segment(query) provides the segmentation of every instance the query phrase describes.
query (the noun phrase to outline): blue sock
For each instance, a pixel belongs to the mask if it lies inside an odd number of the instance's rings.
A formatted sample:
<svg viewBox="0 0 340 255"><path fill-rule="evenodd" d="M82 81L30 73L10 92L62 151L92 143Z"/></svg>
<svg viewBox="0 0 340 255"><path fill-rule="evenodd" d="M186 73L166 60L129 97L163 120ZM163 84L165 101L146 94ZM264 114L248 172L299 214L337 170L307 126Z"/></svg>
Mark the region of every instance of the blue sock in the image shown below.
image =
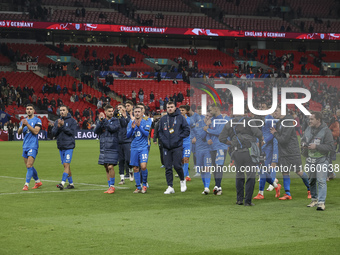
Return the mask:
<svg viewBox="0 0 340 255"><path fill-rule="evenodd" d="M267 176L266 181L270 184L274 186L273 183L274 185L275 178L274 180L271 176Z"/></svg>
<svg viewBox="0 0 340 255"><path fill-rule="evenodd" d="M309 191L310 190L309 181L307 174L304 172L303 171L303 175L301 177L304 183L308 190Z"/></svg>
<svg viewBox="0 0 340 255"><path fill-rule="evenodd" d="M134 175L136 186L138 189L141 189L140 174L139 172L134 172Z"/></svg>
<svg viewBox="0 0 340 255"><path fill-rule="evenodd" d="M148 174L148 170L147 169L143 171L141 171L142 173L142 182L144 186L146 186Z"/></svg>
<svg viewBox="0 0 340 255"><path fill-rule="evenodd" d="M290 176L288 175L283 175L283 183L285 191L286 194L290 196L291 195L290 192L290 182L291 184Z"/></svg>
<svg viewBox="0 0 340 255"><path fill-rule="evenodd" d="M33 170L33 178L35 181L39 179L38 176L38 174L35 168L33 167L32 166Z"/></svg>
<svg viewBox="0 0 340 255"><path fill-rule="evenodd" d="M205 175L205 188L209 188L211 179L211 173L210 172L206 172Z"/></svg>
<svg viewBox="0 0 340 255"><path fill-rule="evenodd" d="M188 163L184 163L183 168L184 173L184 177L190 176L189 175L189 168L188 170L189 164Z"/></svg>
<svg viewBox="0 0 340 255"><path fill-rule="evenodd" d="M259 189L259 191L264 191L266 180L266 174L260 174Z"/></svg>
<svg viewBox="0 0 340 255"><path fill-rule="evenodd" d="M273 168L273 170L270 174L270 175L274 182L276 178L276 172Z"/></svg>
<svg viewBox="0 0 340 255"><path fill-rule="evenodd" d="M108 185L110 188L110 180L108 180Z"/></svg>
<svg viewBox="0 0 340 255"><path fill-rule="evenodd" d="M206 187L206 177L205 179L206 174L207 173L203 172L201 173L201 177L204 187Z"/></svg>
<svg viewBox="0 0 340 255"><path fill-rule="evenodd" d="M68 179L69 184L73 184L73 180L72 176L69 176Z"/></svg>
<svg viewBox="0 0 340 255"><path fill-rule="evenodd" d="M32 169L34 169L32 166L31 168L27 168L26 181L28 183L30 183L30 181L33 175L34 170Z"/></svg>
<svg viewBox="0 0 340 255"><path fill-rule="evenodd" d="M114 186L115 184L115 178L110 178L109 185L110 186Z"/></svg>
<svg viewBox="0 0 340 255"><path fill-rule="evenodd" d="M68 173L66 173L64 172L62 177L62 181L65 182L66 182L66 180L68 177Z"/></svg>

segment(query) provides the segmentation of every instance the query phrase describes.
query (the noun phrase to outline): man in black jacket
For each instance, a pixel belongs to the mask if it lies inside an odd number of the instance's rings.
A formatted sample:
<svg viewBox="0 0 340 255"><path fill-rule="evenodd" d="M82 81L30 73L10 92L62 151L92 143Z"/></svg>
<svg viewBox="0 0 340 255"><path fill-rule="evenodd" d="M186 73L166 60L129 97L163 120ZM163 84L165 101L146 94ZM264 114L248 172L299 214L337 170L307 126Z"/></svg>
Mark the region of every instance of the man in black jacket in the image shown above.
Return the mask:
<svg viewBox="0 0 340 255"><path fill-rule="evenodd" d="M119 172L121 181L118 184L120 185L125 184L124 178L129 178L131 182L132 181L134 180L134 176L132 167L129 167L131 146L132 138L128 138L126 137L127 131L127 126L131 119L129 115L126 114L126 109L125 105L121 103L121 104L118 105L120 126L118 137L120 149L119 150ZM124 170L126 167L126 174L124 177Z"/></svg>
<svg viewBox="0 0 340 255"><path fill-rule="evenodd" d="M290 115L285 116L281 115L281 110L279 106L273 114L274 119L279 119L276 125L276 129L272 127L270 131L274 136L278 142L279 155L278 164L283 176L283 183L285 191L285 195L278 200L291 200L292 198L290 191L290 175L289 177L290 170L296 172L302 179L307 189L308 198L311 198L311 196L308 177L306 173L302 171L302 164L300 152L300 148L298 140L293 122L294 118Z"/></svg>
<svg viewBox="0 0 340 255"><path fill-rule="evenodd" d="M100 143L100 152L99 157L98 164L105 166L106 173L109 189L103 193L109 194L113 194L115 191L115 175L114 166L116 166L118 162L119 147L118 136L120 125L119 120L114 117L114 111L112 105L105 105L105 115L102 111L99 115L99 119L97 121L94 133L99 135Z"/></svg>
<svg viewBox="0 0 340 255"><path fill-rule="evenodd" d="M190 135L190 129L188 124L185 118L181 114L179 109L177 109L173 101L169 101L167 105L167 115L162 117L159 122L159 126L158 133L160 142L163 144L163 158L166 171L166 178L168 187L164 194L168 194L175 193L173 186L173 173L172 167L173 165L180 179L181 188L181 192L185 192L187 188L183 170L181 162L182 158L183 150L183 139Z"/></svg>
<svg viewBox="0 0 340 255"><path fill-rule="evenodd" d="M73 151L75 147L75 136L77 125L76 121L72 117L69 113L67 106L63 105L60 108L60 114L61 118L55 121L54 126L52 130L52 134L57 138L57 146L60 152L61 162L64 166L64 170L61 183L56 186L61 190L63 190L67 178L69 183L66 189L72 189L74 188L71 170L70 169L70 164L72 159Z"/></svg>
<svg viewBox="0 0 340 255"><path fill-rule="evenodd" d="M158 140L158 145L160 153L161 165L162 163L161 168L162 168L166 167L164 166L163 153L163 146L159 138L159 134L158 136L159 130L158 132L159 128L160 119L161 118L157 119L153 122L154 127L154 131L153 140L154 144L157 145L157 138ZM163 113L162 115L164 116Z"/></svg>
<svg viewBox="0 0 340 255"><path fill-rule="evenodd" d="M230 145L233 151L231 155L232 159L234 159L236 167L236 183L237 199L236 204L238 205L253 206L252 200L255 183L255 177L257 169L257 164L259 159L260 153L257 143L262 139L262 133L260 129L256 127L251 127L248 123L250 118L242 116L237 116L226 124L219 136L219 142ZM247 179L244 192L245 174L246 172Z"/></svg>

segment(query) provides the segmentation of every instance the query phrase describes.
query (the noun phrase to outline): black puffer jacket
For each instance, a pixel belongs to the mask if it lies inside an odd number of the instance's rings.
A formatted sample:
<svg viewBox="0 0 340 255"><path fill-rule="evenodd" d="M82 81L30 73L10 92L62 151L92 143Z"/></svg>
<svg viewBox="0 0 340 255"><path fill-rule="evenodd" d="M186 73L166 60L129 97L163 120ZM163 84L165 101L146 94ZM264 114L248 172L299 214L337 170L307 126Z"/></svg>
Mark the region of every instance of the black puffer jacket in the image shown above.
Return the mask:
<svg viewBox="0 0 340 255"><path fill-rule="evenodd" d="M173 149L177 148L182 147L183 143L183 139L189 136L190 134L190 128L187 121L181 114L179 109L177 108L174 113L165 115L160 119L159 124L158 132L159 138L163 145L165 149ZM170 128L174 129L174 133L170 134L169 129L172 129Z"/></svg>
<svg viewBox="0 0 340 255"><path fill-rule="evenodd" d="M57 146L59 150L75 149L75 137L77 125L76 121L73 119L70 113L68 113L66 117L64 117L60 118L64 120L64 125L60 127L58 127L58 120L55 121L52 131L53 136L57 138Z"/></svg>
<svg viewBox="0 0 340 255"><path fill-rule="evenodd" d="M98 121L94 130L94 133L98 134L100 138L100 152L98 164L117 164L118 158L119 144L118 133L119 135L120 124L119 120L116 118L112 118L109 120L105 119L102 121Z"/></svg>

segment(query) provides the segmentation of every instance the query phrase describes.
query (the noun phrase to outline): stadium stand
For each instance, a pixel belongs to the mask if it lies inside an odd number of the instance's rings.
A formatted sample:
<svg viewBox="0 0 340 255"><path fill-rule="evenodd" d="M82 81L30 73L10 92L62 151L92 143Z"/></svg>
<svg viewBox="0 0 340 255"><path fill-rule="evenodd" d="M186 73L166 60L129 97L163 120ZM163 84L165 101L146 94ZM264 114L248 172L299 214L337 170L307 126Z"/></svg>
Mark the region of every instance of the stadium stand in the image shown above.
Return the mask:
<svg viewBox="0 0 340 255"><path fill-rule="evenodd" d="M181 0L165 0L161 1L155 0L130 0L131 3L139 10L159 11L172 12L192 12L193 10Z"/></svg>
<svg viewBox="0 0 340 255"><path fill-rule="evenodd" d="M340 22L333 20L332 21L328 20L327 21L325 20L321 23L317 23L313 20L306 20L298 19L300 20L296 20L293 22L297 25L295 26L301 26L301 22L304 22L304 31L308 31L312 33L312 32L319 33L339 33L340 31ZM313 30L309 31L312 27Z"/></svg>
<svg viewBox="0 0 340 255"><path fill-rule="evenodd" d="M1 54L0 55L0 64L6 65L11 63L9 62L11 62L9 58Z"/></svg>
<svg viewBox="0 0 340 255"><path fill-rule="evenodd" d="M40 77L31 72L0 72L0 77L5 77L10 85L11 87L12 85L16 88L19 84L23 88L26 84L30 88L32 86L38 99L39 97L43 99L45 95L49 101L54 97L55 99L60 98L64 104L71 108L75 112L76 108L82 111L86 108L91 107L95 112L96 106L88 102L84 99L74 103L70 102L70 96L73 94L72 89L72 85L74 82L79 83L79 81L73 77L69 76L61 76L54 78ZM63 93L58 94L56 93L42 93L42 88L44 83L49 83L50 85L57 84L61 85L62 89L65 85L68 89L68 93L64 95ZM17 107L15 100L12 105L6 106L6 111L12 115L25 113L25 108L21 106ZM99 99L104 94L96 90L83 83L83 87L82 94L91 94L91 96L95 96ZM118 101L112 99L112 105L117 105ZM78 96L81 93L77 92ZM54 111L55 114L55 108Z"/></svg>
<svg viewBox="0 0 340 255"><path fill-rule="evenodd" d="M112 52L114 56L113 66L108 67L110 70L121 71L127 70L132 71L150 71L154 70L149 66L143 63L144 56L128 47L112 46L92 46L78 45L78 53L72 53L72 55L82 61L99 59L104 59L108 60L110 57L110 53ZM132 63L128 66L121 66L123 64L117 65L116 58L118 54L121 58L125 55L135 58L135 64ZM64 45L64 51L69 52L71 45ZM89 54L87 58L85 56L85 52L87 48L89 50ZM95 49L97 57L92 56Z"/></svg>
<svg viewBox="0 0 340 255"><path fill-rule="evenodd" d="M338 17L336 12L339 6L339 5L338 1L332 0L328 0L322 1L322 5L319 0L285 0L286 4L296 12L298 16L298 18L312 18L316 17L321 18L334 18Z"/></svg>
<svg viewBox="0 0 340 255"><path fill-rule="evenodd" d="M57 1L51 0L43 0L41 1L43 5L56 6L63 6L82 7L97 8L101 8L105 7L99 2L101 1L93 0L61 0Z"/></svg>
<svg viewBox="0 0 340 255"><path fill-rule="evenodd" d="M144 92L144 98L143 103L149 106L153 111L157 107L157 103L158 102L149 103L149 97L151 90L154 93L156 101L160 98L164 99L167 95L168 98L175 93L181 92L184 96L184 101L180 104L189 104L189 97L186 96L186 92L190 87L190 85L182 81L178 81L178 84L174 84L169 80L164 80L160 82L153 80L147 80L125 79L116 79L114 85L110 87L119 95L121 96L124 94L127 98L131 100L131 94L134 89L137 94L140 88L142 88ZM138 95L136 96L137 102L139 102Z"/></svg>
<svg viewBox="0 0 340 255"><path fill-rule="evenodd" d="M82 16L77 17L75 11L76 10L67 10L62 9L58 10L55 10L52 16L48 19L51 21L58 22L56 21L65 22L90 23L99 23L116 24L133 25L137 25L135 21L131 19L128 18L122 14L117 12L112 12L90 11L86 11L85 17L80 17Z"/></svg>
<svg viewBox="0 0 340 255"><path fill-rule="evenodd" d="M1 12L1 19L7 20L22 21L33 21L33 19L30 19L29 15L27 13L19 12L11 12L7 13L3 12L2 14Z"/></svg>
<svg viewBox="0 0 340 255"><path fill-rule="evenodd" d="M284 30L282 31L286 31L287 27L290 27L292 32L299 32L299 29L295 26L292 25L288 22L278 18L265 19L255 18L248 18L244 17L240 18L240 17L236 18L226 17L228 18L224 18L224 23L231 27L232 29L239 30L245 30L266 31L280 31L282 26L283 26Z"/></svg>
<svg viewBox="0 0 340 255"><path fill-rule="evenodd" d="M217 6L225 13L227 14L238 15L256 15L258 8L264 1L262 0L235 0L231 1L217 0L211 0L210 2L214 3Z"/></svg>
<svg viewBox="0 0 340 255"><path fill-rule="evenodd" d="M46 64L53 63L55 62L46 56L47 55L60 55L56 53L56 52L41 44L40 44L38 48L36 44L32 44L12 43L7 43L7 45L8 49L12 49L14 53L15 52L19 51L18 52L21 58L24 54L27 54L34 58L38 57L38 62L41 64Z"/></svg>
<svg viewBox="0 0 340 255"><path fill-rule="evenodd" d="M199 15L201 16L193 15L163 15L164 19L157 18L155 14L137 14L139 15L141 20L143 21L148 20L152 20L152 25L155 26L179 27L192 27L192 28L196 27L203 28L226 29L226 26L218 22L210 17Z"/></svg>
<svg viewBox="0 0 340 255"><path fill-rule="evenodd" d="M188 61L192 60L193 64L196 59L198 63L198 70L202 70L208 72L212 71L213 73L218 71L222 72L229 71L233 71L236 66L235 66L233 62L235 59L232 57L217 50L209 49L197 49L197 55L189 55L189 49L177 48L157 48L151 47L147 49L141 49L144 53L155 58L167 58L172 60L177 59L180 57L184 59L184 58ZM223 66L214 66L214 62L220 60Z"/></svg>
<svg viewBox="0 0 340 255"><path fill-rule="evenodd" d="M282 67L282 63L286 66L289 62L293 63L292 69L288 72L291 74L301 74L301 69L304 64L306 71L311 69L314 74L319 74L319 68L314 65L314 56L318 56L316 51L301 52L292 50L272 50L268 49L266 50L257 50L257 55L254 59L272 67L278 68L278 70ZM282 61L281 57L288 54L294 54L292 62L288 60L281 62ZM246 51L247 56L245 56L243 51L240 51L239 55L245 58L249 57L249 53L250 52ZM276 61L274 59L271 63L268 56L275 53L275 57ZM304 58L301 62L301 58ZM253 57L253 52L252 55Z"/></svg>

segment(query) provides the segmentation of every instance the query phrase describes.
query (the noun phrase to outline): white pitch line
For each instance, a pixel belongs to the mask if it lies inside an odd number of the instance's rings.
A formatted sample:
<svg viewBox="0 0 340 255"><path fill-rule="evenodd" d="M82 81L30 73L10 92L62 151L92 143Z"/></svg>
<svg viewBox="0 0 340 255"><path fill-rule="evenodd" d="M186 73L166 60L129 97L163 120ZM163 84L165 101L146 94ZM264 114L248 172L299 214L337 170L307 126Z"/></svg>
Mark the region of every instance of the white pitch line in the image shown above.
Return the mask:
<svg viewBox="0 0 340 255"><path fill-rule="evenodd" d="M99 187L103 187L107 188L109 186L107 185L92 184L86 183L74 183L77 185L94 186ZM12 179L25 180L25 178L16 177L6 176L0 176L0 178L7 178ZM42 182L51 182L56 183L59 181L49 180L41 179ZM114 188L119 189L130 189L127 187L123 187L117 186Z"/></svg>
<svg viewBox="0 0 340 255"><path fill-rule="evenodd" d="M59 191L61 190L55 191L25 191L13 193L0 193L0 197L2 195L10 195L33 194L50 193L57 193L74 192L78 192L95 191L102 191L105 189L92 189L80 190L74 189L71 191L72 190Z"/></svg>

